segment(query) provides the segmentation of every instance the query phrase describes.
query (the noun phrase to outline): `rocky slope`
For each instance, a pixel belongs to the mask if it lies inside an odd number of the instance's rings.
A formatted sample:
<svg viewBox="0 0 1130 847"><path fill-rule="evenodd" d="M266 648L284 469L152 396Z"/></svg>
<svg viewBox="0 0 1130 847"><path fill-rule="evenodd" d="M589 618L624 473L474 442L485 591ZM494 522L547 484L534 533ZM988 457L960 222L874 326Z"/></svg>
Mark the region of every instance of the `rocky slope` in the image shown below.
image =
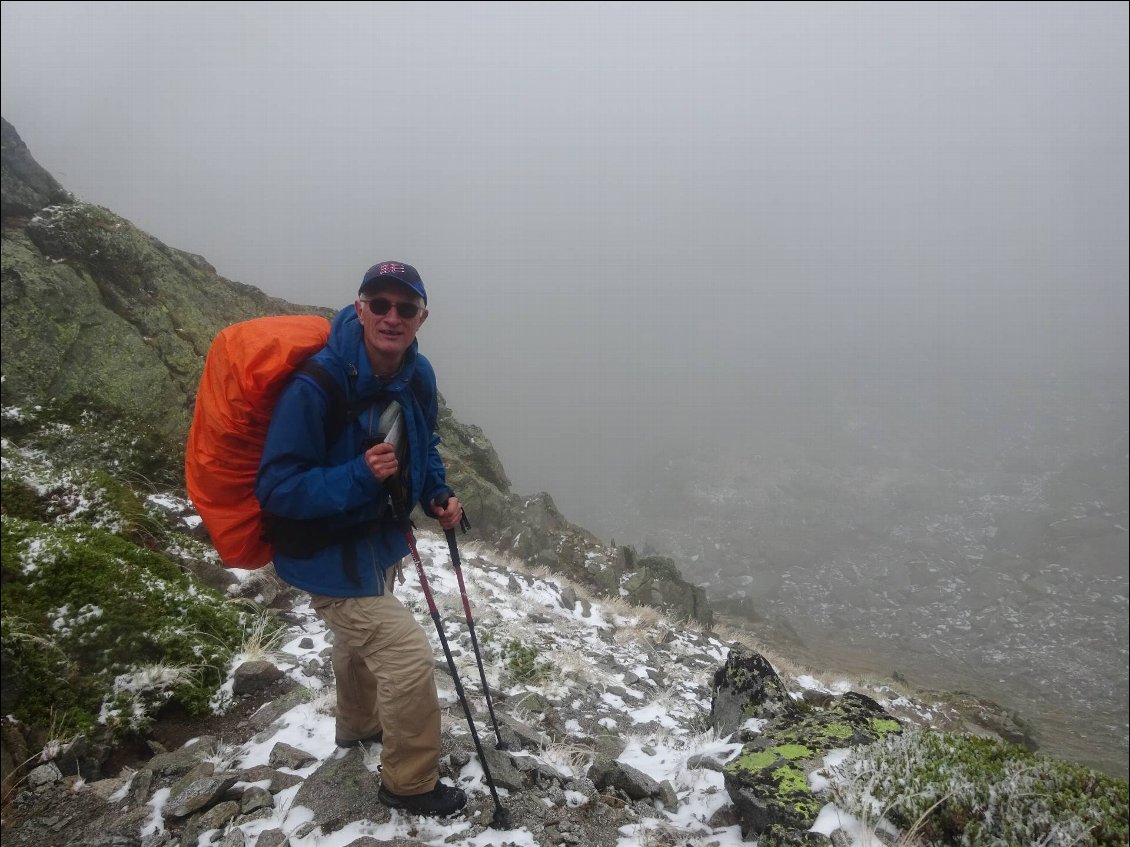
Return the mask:
<svg viewBox="0 0 1130 847"><path fill-rule="evenodd" d="M176 480L203 361L215 332L231 323L264 315L327 312L269 297L256 288L224 279L202 258L169 247L108 210L70 197L36 162L11 125L3 121L3 398L13 408L50 404L60 420L91 414L133 429L148 442L156 464L147 473L164 480ZM514 494L498 456L480 428L461 424L444 404L440 417L441 449L448 464L451 482L463 499L479 536L577 579L613 591L633 575L625 590L640 602L659 604L707 624L711 613L702 590L684 581L673 566L637 570L631 550L611 551L560 515L547 493L525 498Z"/></svg>
<svg viewBox="0 0 1130 847"><path fill-rule="evenodd" d="M540 576L484 547L464 546L465 569L498 727L491 723L444 538L422 533L419 545L482 745L480 760L445 661L437 660L437 684L444 709L442 777L464 787L471 798L466 813L436 822L389 810L377 802L380 745L342 751L334 747L329 635L302 595L269 590L270 576L259 572L239 588L277 606L290 624L270 646L234 657L217 716L187 723L171 712L144 733L145 746L118 754L112 771L95 760L86 741L65 739L44 751L17 787L5 816L4 843L42 847L178 847L209 843L233 847L424 844L732 847L754 838L762 845L862 845L875 824L863 826L852 797L863 785L837 776L846 754L919 725L951 730L968 728L958 710L908 699L887 687L780 673L750 645L728 642L642 608L597 598L557 577ZM1089 790L1086 809L1049 809L1047 802L1029 805L1025 823L1052 844L1108 844L1125 835L1126 783L1069 769L1046 776L1041 793L1053 792L1054 780L1083 778ZM400 598L425 619L426 605L414 578L397 588ZM975 789L979 809L992 802L991 783ZM1012 748L1026 769L1046 767ZM1088 809L1111 807L1090 819ZM500 799L496 807L486 771Z"/></svg>

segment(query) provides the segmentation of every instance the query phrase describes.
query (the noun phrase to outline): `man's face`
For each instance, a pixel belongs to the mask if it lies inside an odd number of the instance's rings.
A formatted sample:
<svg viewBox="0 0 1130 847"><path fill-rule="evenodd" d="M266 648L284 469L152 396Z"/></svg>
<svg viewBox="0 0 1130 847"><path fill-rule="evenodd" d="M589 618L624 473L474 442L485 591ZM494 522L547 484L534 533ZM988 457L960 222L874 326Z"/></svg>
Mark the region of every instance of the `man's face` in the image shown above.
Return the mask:
<svg viewBox="0 0 1130 847"><path fill-rule="evenodd" d="M421 300L407 288L393 283L379 287L374 291L366 291L354 304L364 330L364 338L371 357L375 356L382 363L399 365L400 360L411 345L428 314ZM410 311L414 306L418 310L414 316L406 317L401 312Z"/></svg>

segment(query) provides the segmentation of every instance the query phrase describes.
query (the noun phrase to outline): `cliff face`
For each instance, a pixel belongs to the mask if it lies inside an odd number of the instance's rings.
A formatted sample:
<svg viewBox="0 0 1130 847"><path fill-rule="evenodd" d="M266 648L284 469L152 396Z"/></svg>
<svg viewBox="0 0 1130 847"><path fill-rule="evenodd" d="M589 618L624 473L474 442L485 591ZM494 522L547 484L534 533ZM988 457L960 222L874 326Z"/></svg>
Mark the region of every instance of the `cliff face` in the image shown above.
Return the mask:
<svg viewBox="0 0 1130 847"><path fill-rule="evenodd" d="M191 416L194 393L206 352L216 330L232 322L262 315L312 311L220 277L204 259L167 246L106 209L74 200L34 160L6 120L3 124L3 346L4 402L9 405L50 402L66 413L92 412L116 419L128 419L155 434L170 456L179 456Z"/></svg>
<svg viewBox="0 0 1130 847"><path fill-rule="evenodd" d="M171 248L107 209L76 200L39 166L12 126L3 121L3 249L2 270L3 406L49 406L61 422L90 416L133 431L152 451L151 472L166 480L180 479L184 443L205 355L216 332L230 323L266 315L329 312L271 297L256 288L225 279L202 257ZM515 495L497 454L480 429L463 424L443 405L440 417L441 449L448 464L450 481L465 503L478 536L516 556L541 564L615 595L622 592L636 602L660 605L709 625L712 618L703 593L672 571L662 587L647 579L626 585L632 555L603 547L591 534L565 521L547 493L528 498Z"/></svg>

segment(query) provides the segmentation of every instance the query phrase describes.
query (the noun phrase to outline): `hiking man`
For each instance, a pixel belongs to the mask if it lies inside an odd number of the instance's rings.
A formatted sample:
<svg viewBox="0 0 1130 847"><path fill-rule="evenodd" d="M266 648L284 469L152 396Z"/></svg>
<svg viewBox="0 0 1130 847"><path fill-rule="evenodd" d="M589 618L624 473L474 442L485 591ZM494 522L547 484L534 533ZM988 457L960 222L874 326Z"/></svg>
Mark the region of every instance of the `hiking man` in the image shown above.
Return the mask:
<svg viewBox="0 0 1130 847"><path fill-rule="evenodd" d="M327 425L330 397L314 376L301 370L282 393L272 417L254 490L267 518L268 537L275 545L275 570L284 581L311 594L313 607L334 634L332 661L337 685L336 743L343 748L381 741L382 786L377 796L386 805L419 814L447 815L465 806L465 792L439 782L440 719L431 645L418 621L393 595L394 573L410 549L398 522L417 502L446 529L457 527L463 509L446 484L444 466L438 452L436 379L430 363L418 351L416 336L428 316L426 289L416 269L400 262L382 262L365 271L355 303L335 316L327 346L311 359L343 389L349 413L340 429ZM404 434L400 444L384 443L379 421L391 402L400 404Z"/></svg>

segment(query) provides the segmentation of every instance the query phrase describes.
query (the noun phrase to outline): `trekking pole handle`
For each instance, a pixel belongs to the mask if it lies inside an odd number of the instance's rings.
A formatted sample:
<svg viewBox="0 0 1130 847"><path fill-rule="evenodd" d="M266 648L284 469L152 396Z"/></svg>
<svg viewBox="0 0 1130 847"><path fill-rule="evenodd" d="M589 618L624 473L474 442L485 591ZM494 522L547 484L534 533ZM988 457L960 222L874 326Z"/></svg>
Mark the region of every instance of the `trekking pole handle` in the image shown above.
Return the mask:
<svg viewBox="0 0 1130 847"><path fill-rule="evenodd" d="M459 527L465 533L472 527L464 509L461 509L460 520ZM450 494L444 494L435 501L441 508L445 508L450 499ZM446 530L446 533L453 533L455 530Z"/></svg>

